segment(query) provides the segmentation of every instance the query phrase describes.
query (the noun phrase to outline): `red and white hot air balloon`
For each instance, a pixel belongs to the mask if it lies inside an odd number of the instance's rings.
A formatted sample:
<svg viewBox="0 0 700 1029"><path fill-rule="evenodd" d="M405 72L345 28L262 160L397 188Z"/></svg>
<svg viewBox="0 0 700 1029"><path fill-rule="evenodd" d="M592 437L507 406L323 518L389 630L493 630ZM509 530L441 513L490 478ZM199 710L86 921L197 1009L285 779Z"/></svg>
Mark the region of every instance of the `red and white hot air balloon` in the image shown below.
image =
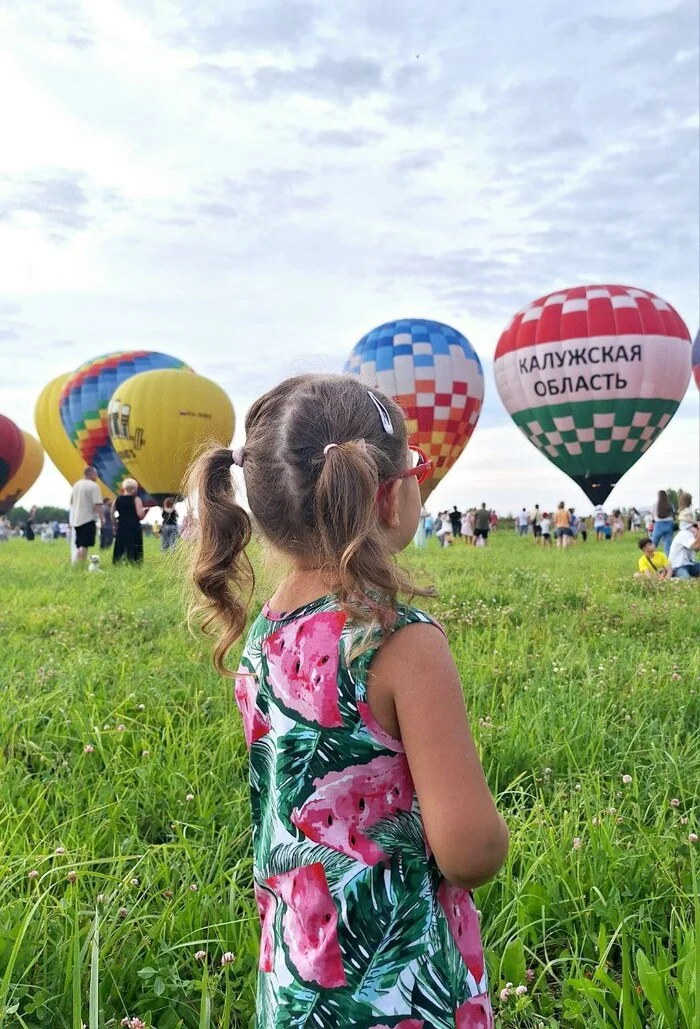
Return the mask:
<svg viewBox="0 0 700 1029"><path fill-rule="evenodd" d="M536 300L517 313L503 332L495 352L494 371L498 392L508 412L526 437L553 463L571 477L594 503L603 503L623 475L645 453L672 418L686 391L691 373L690 336L685 323L670 304L647 290L617 285L593 285L561 290Z"/></svg>

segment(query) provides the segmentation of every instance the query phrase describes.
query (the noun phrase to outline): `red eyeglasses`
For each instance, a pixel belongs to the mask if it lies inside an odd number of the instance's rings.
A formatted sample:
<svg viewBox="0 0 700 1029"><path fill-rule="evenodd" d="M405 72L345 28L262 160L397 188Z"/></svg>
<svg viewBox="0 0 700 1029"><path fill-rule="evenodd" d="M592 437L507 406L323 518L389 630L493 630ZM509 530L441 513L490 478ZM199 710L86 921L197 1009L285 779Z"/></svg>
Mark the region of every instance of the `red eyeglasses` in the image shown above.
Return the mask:
<svg viewBox="0 0 700 1029"><path fill-rule="evenodd" d="M415 476L419 485L424 483L432 470L433 464L419 447L413 445L409 445L409 451L413 462L412 466L382 482L379 487L378 496L381 496L386 489L394 482L408 477Z"/></svg>

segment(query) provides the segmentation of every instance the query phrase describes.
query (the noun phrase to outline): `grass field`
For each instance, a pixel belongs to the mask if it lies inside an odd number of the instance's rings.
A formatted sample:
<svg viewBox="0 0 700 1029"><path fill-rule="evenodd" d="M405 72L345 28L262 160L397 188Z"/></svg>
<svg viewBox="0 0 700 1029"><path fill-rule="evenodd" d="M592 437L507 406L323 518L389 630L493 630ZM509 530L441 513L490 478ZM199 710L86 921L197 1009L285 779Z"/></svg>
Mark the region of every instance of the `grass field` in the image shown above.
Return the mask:
<svg viewBox="0 0 700 1029"><path fill-rule="evenodd" d="M252 1026L258 925L252 901L245 745L230 685L216 677L206 642L193 638L183 625L180 570L150 542L144 570L116 569L96 576L70 570L67 545L15 540L0 546L0 652L2 771L0 782L0 1027L103 1027L140 1017L149 1028ZM512 830L510 857L495 882L477 892L494 996L501 1026L700 1027L700 844L692 842L700 831L700 590L693 582L651 589L630 577L638 556L633 538L549 553L509 534L497 536L486 551L461 547L408 554L407 561L434 579L442 595L428 606L447 627L488 778ZM529 993L516 998L514 988L525 981ZM234 963L221 965L224 952L236 954ZM506 1002L498 997L512 983Z"/></svg>

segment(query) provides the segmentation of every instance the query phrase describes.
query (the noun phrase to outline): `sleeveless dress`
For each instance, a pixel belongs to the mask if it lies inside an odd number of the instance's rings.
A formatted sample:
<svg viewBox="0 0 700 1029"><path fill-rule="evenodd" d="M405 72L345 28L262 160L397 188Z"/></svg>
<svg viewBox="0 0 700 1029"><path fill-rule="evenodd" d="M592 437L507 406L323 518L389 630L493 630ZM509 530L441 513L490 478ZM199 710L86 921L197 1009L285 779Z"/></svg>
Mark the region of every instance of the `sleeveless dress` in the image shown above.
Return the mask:
<svg viewBox="0 0 700 1029"><path fill-rule="evenodd" d="M113 563L117 564L124 558L131 563L140 563L143 559L143 533L136 509L134 496L122 494L116 498L115 510L118 515L115 541L113 553Z"/></svg>
<svg viewBox="0 0 700 1029"><path fill-rule="evenodd" d="M249 750L255 893L261 924L257 1009L257 1029L491 1029L493 1025L477 912L470 892L448 884L441 875L427 845L417 799L402 744L383 731L371 714L365 690L369 665L382 639L370 636L371 648L353 657L367 630L351 622L334 597L325 597L288 614L275 614L265 607L249 632L234 688ZM400 606L396 627L433 620L419 610Z"/></svg>

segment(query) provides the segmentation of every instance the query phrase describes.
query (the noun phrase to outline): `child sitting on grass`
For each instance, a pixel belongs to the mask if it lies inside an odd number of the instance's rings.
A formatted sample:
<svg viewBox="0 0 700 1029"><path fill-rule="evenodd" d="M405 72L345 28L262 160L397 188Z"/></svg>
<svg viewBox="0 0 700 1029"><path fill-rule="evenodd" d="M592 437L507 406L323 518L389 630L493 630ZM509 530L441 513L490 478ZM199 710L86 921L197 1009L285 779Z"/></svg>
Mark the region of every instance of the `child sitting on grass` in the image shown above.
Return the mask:
<svg viewBox="0 0 700 1029"><path fill-rule="evenodd" d="M262 926L257 999L258 1029L294 1024L327 1027L430 1025L483 1029L493 1026L477 913L470 890L494 876L506 857L509 835L490 795L469 728L459 676L443 631L426 613L397 599L431 593L414 585L393 561L414 537L421 510L419 487L430 467L421 452L409 447L402 411L392 400L350 376L305 376L289 379L258 400L247 414L245 447L237 452L214 448L197 464L190 487L198 495L200 531L192 564L204 627L219 629L214 664L225 675L225 654L244 631L255 577L245 551L252 534L251 519L234 498L230 465L240 465L256 528L289 564L287 574L250 629L234 686L250 758L255 893Z"/></svg>

